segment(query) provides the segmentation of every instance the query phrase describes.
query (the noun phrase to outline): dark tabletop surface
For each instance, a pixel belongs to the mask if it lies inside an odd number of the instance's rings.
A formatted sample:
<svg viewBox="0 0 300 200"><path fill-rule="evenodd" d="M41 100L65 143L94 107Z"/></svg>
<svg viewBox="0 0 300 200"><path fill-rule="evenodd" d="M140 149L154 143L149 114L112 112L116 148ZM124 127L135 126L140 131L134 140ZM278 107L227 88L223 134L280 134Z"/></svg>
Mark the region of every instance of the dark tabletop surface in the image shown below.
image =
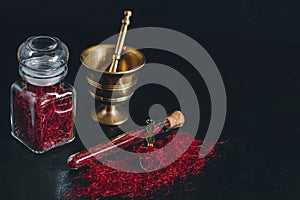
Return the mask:
<svg viewBox="0 0 300 200"><path fill-rule="evenodd" d="M193 38L205 48L217 65L225 84L227 96L227 114L226 121L220 140L229 139L229 142L220 149L222 157L209 163L205 168L205 174L193 180L193 185L197 186L197 191L186 193L175 192L166 198L162 194L159 199L300 199L300 177L298 149L299 141L299 94L300 54L299 2L248 0L208 1L151 1L147 0L105 1L84 1L78 2L53 0L49 1L7 1L0 6L1 37L1 51L0 84L1 89L0 104L1 127L0 138L0 199L59 199L72 184L71 178L78 172L70 172L65 162L69 155L84 148L78 136L72 143L41 155L34 155L10 135L9 108L9 99L10 85L19 78L16 54L18 45L31 35L45 34L57 36L67 44L70 50L69 72L67 80L73 82L80 64L79 59L80 52L87 47L97 43L118 32L123 9L131 8L134 13L130 28L154 26L177 30ZM203 114L199 130L199 138L207 129L210 111L207 91L201 78L193 76L192 81L198 85L197 94L202 97L201 103ZM185 63L171 53L146 50L147 60L175 66ZM137 120L142 118L144 105L139 105L131 111L136 115ZM143 91L138 91L135 95L139 96Z"/></svg>

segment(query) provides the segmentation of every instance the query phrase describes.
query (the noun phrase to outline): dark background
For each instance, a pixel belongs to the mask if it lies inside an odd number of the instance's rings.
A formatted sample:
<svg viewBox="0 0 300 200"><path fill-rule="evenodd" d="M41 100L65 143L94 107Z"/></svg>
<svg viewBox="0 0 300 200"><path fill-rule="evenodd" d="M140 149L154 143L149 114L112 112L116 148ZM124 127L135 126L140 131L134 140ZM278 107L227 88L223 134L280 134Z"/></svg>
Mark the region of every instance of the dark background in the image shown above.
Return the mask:
<svg viewBox="0 0 300 200"><path fill-rule="evenodd" d="M58 199L72 183L69 178L70 173L66 165L67 156L83 148L78 138L73 143L42 155L34 155L10 135L9 110L9 95L10 85L19 78L16 54L17 48L28 36L43 34L57 36L67 44L70 50L69 73L67 80L72 82L80 65L79 56L81 51L92 44L96 44L118 32L123 9L133 9L133 13L131 28L154 26L177 30L193 38L207 50L217 65L222 76L226 89L228 101L228 109L226 122L221 139L230 139L228 144L223 147L222 153L227 154L206 166L204 175L194 180L193 184L199 188L193 193L174 193L167 197L161 195L156 199L300 199L300 181L299 158L297 148L299 141L299 81L300 25L299 1L250 0L204 1L147 0L97 1L83 1L79 2L54 0L50 1L11 1L2 2L0 7L1 37L0 53L1 57L0 78L1 93L0 108L1 123L0 142L0 199ZM148 51L147 60L171 65L183 62L165 52L159 53ZM206 131L209 118L209 103L203 100L201 104L205 112L199 132ZM193 77L191 81L201 83L197 91L198 95L209 99L201 78Z"/></svg>

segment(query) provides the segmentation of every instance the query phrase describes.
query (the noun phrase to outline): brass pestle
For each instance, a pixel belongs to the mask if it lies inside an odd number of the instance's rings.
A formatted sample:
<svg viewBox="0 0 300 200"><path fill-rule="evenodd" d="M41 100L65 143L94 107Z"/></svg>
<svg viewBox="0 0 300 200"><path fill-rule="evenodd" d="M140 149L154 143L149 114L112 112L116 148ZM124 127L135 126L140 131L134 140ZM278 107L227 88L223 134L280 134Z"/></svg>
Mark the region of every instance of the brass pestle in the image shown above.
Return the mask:
<svg viewBox="0 0 300 200"><path fill-rule="evenodd" d="M130 23L130 21L129 19L132 14L132 12L128 10L126 11L124 11L124 15L125 15L122 21L122 24L119 35L115 50L115 51L112 58L112 63L110 66L108 71L111 72L117 72L118 64L121 57L122 50L124 43L127 31L127 28Z"/></svg>

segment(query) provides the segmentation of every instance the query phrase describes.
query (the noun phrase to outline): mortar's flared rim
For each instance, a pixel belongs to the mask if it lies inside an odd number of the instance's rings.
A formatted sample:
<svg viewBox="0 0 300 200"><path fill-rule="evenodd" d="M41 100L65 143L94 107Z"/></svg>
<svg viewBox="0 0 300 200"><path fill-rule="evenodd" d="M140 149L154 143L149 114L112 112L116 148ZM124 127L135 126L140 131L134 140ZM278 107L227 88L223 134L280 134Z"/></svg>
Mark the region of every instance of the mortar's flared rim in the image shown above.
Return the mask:
<svg viewBox="0 0 300 200"><path fill-rule="evenodd" d="M97 66L92 66L93 64L95 65L95 63L86 63L85 61L91 56L94 51L102 49L107 51L104 54L108 52L107 49L114 51L116 45L112 44L97 44L99 45L94 45L89 47L82 51L80 58L81 63L87 68L96 72L99 72L112 75L120 75L132 73L138 70L144 66L146 62L146 60L144 54L139 50L129 46L124 46L122 51L124 52L121 57L119 65L121 62L122 64L122 58L124 63L126 63L126 61L123 56L129 56L132 60L137 62L136 66L129 66L130 69L125 71L109 72L103 69L107 69L111 63L112 62L109 62L110 64L105 63L101 66L98 62ZM112 61L112 53L107 59L111 61ZM129 52L133 53L130 57L127 53ZM106 57L108 56L107 54Z"/></svg>

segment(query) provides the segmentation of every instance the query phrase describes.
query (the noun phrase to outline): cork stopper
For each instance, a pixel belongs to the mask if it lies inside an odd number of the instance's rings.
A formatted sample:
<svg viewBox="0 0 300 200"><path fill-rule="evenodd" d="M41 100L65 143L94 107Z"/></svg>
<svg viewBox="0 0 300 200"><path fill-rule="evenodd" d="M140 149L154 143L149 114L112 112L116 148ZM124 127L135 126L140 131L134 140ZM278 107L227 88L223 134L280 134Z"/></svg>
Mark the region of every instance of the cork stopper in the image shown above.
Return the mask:
<svg viewBox="0 0 300 200"><path fill-rule="evenodd" d="M164 126L167 128L171 129L176 127L180 127L183 126L184 122L185 122L185 118L182 112L180 111L176 111L172 113L172 114L165 118L164 122Z"/></svg>

